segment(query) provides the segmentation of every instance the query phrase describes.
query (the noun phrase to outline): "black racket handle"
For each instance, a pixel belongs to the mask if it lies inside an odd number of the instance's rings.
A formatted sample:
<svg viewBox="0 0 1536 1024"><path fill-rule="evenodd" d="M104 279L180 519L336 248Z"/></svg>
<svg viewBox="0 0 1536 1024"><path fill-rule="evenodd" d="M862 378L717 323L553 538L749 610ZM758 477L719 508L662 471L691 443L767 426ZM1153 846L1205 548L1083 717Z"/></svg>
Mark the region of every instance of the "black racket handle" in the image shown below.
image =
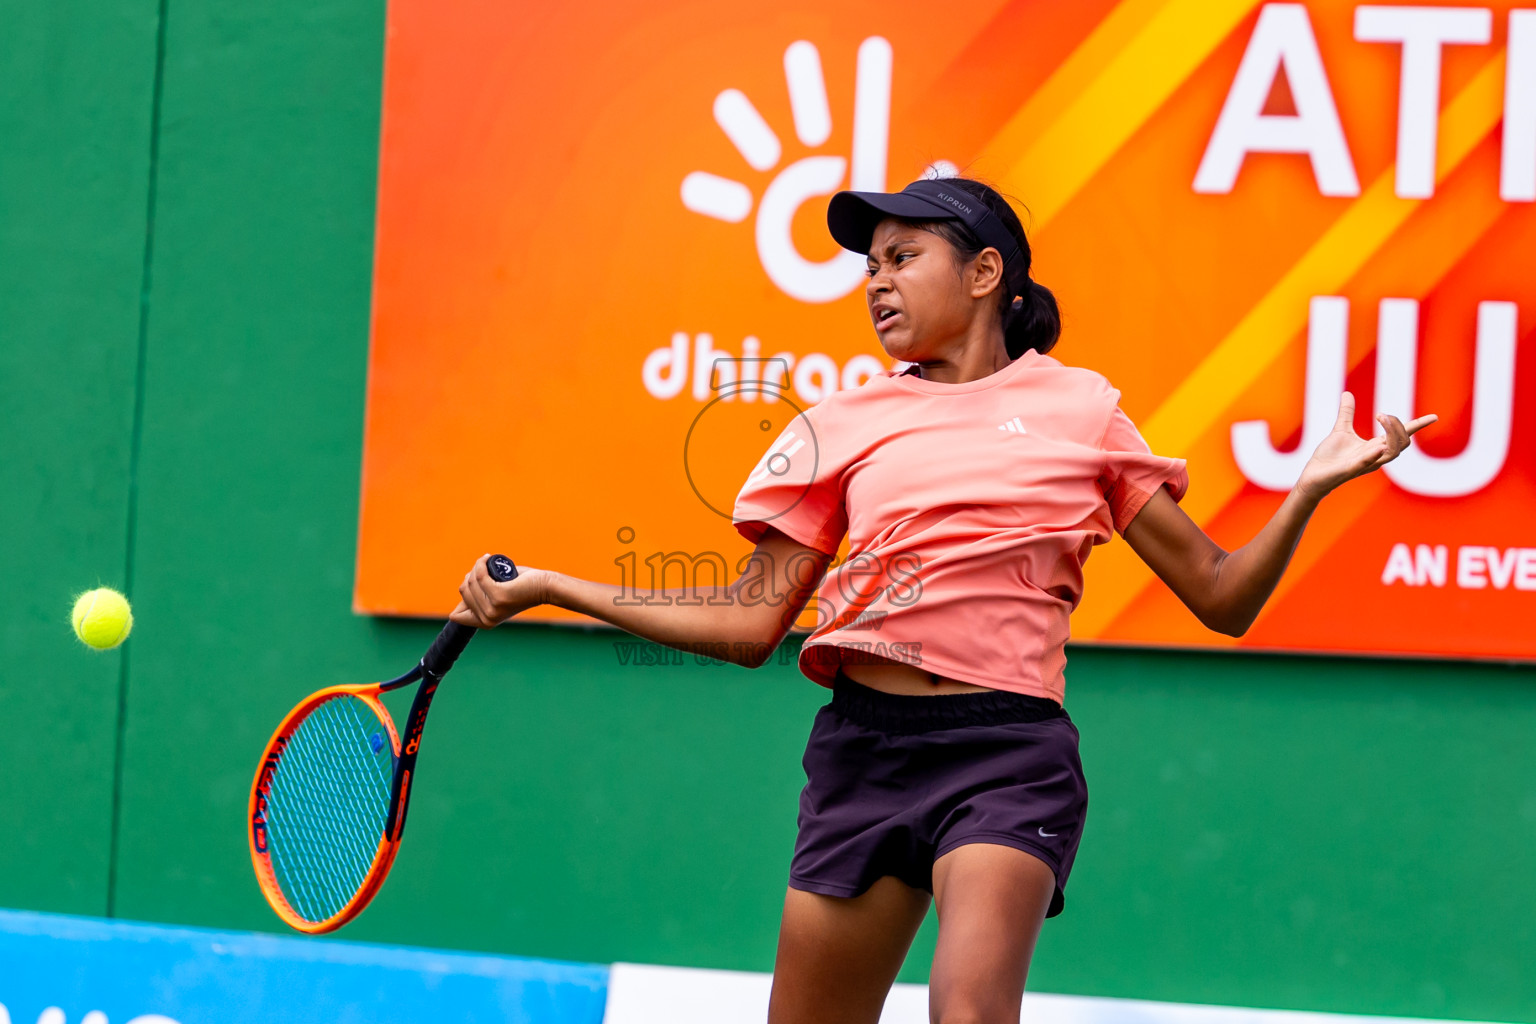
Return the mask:
<svg viewBox="0 0 1536 1024"><path fill-rule="evenodd" d="M477 632L476 628L448 621L420 662L421 685L412 703L392 786L393 798L384 831L385 838L398 842L403 831L416 760L425 719L439 682ZM519 575L515 565L507 556L496 554L488 558L488 573L499 582L507 582ZM414 672L399 681L410 679Z"/></svg>
<svg viewBox="0 0 1536 1024"><path fill-rule="evenodd" d="M477 628L450 621L444 627L421 660L421 665L425 674L440 678L449 670L477 632ZM517 577L518 571L511 559L504 555L496 554L489 557L487 566L490 576L499 582L507 582Z"/></svg>

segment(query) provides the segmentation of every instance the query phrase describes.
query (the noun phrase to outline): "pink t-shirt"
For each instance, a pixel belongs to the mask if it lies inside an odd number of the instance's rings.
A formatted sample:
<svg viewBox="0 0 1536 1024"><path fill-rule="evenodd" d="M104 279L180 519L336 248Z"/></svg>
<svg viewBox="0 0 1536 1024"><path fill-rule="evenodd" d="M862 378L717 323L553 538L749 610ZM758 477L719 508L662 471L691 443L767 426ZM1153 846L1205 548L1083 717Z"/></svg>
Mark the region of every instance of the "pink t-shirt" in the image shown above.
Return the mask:
<svg viewBox="0 0 1536 1024"><path fill-rule="evenodd" d="M1100 374L1030 351L987 377L954 385L889 370L852 389L838 391L790 421L753 471L736 499L734 518L740 534L755 544L770 525L806 546L835 555L846 532L850 556L825 577L812 602L818 621L800 654L800 670L812 680L830 687L839 663L872 655L982 686L1063 700L1069 616L1082 596L1084 563L1092 547L1123 531L1160 485L1179 501L1189 485L1184 460L1156 456L1118 405L1120 393Z"/></svg>

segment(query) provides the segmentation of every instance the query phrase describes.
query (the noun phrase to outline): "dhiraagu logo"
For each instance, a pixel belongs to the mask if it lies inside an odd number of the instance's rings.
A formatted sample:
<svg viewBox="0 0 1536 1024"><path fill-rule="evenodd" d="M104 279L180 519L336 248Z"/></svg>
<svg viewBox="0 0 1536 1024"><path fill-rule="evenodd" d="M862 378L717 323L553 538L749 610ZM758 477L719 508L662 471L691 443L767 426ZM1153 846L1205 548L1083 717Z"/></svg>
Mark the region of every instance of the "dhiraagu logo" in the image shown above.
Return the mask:
<svg viewBox="0 0 1536 1024"><path fill-rule="evenodd" d="M782 167L784 154L780 137L745 93L730 87L717 94L713 107L714 119L753 172L775 172L758 198L745 182L700 169L687 175L681 183L681 202L690 211L730 223L743 222L756 210L755 235L757 251L764 270L777 287L795 299L810 303L830 302L848 294L863 282L865 257L845 250L823 263L807 260L794 246L790 228L796 211L809 199L830 194L845 186L860 191L885 191L893 50L886 39L871 35L858 48L851 155L811 154ZM801 40L787 46L783 59L796 139L811 150L824 146L832 133L833 121L824 81L820 52L812 42Z"/></svg>
<svg viewBox="0 0 1536 1024"><path fill-rule="evenodd" d="M846 251L821 262L809 260L796 249L790 228L797 213L806 202L846 188L862 191L886 191L893 52L887 39L870 35L857 47L850 153L813 153L792 160L786 157L785 135L768 122L750 97L737 88L724 88L713 100L713 118L746 166L693 171L683 178L679 192L685 209L730 225L753 219L757 255L768 278L785 294L803 303L827 303L843 298L864 285L865 256ZM778 394L793 395L803 406L813 405L835 391L855 387L886 370L889 360L863 352L840 362L826 352L775 350L781 342L769 341L767 350L755 333L741 339L739 356L706 331L678 330L669 344L651 351L643 362L641 377L648 394L665 401L686 393L689 382L694 401L777 401ZM826 89L821 53L813 42L798 39L782 52L795 141L812 151L825 146L834 131L834 117ZM951 177L959 173L951 162L940 160L925 169L928 177ZM756 379L762 387L745 386Z"/></svg>

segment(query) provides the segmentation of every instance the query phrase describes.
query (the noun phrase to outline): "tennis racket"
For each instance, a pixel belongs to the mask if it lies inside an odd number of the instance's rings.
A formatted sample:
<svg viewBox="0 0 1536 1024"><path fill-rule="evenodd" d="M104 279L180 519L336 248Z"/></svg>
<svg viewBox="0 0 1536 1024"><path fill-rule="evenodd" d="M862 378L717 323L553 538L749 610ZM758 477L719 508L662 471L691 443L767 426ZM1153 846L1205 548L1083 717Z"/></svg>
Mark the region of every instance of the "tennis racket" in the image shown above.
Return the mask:
<svg viewBox="0 0 1536 1024"><path fill-rule="evenodd" d="M249 798L249 842L255 874L265 898L285 923L304 933L323 933L339 928L360 914L383 884L401 841L423 726L438 685L478 630L449 621L414 669L388 682L326 687L303 699L282 721L263 752ZM409 712L403 742L379 695L421 681ZM502 554L489 557L488 573L500 583L517 577L516 565Z"/></svg>

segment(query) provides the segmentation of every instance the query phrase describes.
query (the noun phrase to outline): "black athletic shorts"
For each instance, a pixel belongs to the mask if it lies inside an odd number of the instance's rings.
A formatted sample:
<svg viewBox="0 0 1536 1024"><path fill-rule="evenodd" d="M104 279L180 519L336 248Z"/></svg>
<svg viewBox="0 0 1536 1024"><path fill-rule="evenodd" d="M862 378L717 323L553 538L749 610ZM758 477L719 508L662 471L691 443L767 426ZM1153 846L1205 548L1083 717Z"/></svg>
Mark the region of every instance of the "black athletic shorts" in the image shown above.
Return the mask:
<svg viewBox="0 0 1536 1024"><path fill-rule="evenodd" d="M795 889L841 897L860 895L877 879L887 874L932 893L932 865L938 857L969 842L995 843L1019 849L1045 861L1055 872L1056 884L1047 917L1063 911L1064 891L1086 818L1087 788L1078 753L1078 731L1062 707L1050 699L1001 691L926 696L889 694L860 685L838 672L831 702L817 712L803 760L807 781L800 798L799 830L788 883Z"/></svg>

